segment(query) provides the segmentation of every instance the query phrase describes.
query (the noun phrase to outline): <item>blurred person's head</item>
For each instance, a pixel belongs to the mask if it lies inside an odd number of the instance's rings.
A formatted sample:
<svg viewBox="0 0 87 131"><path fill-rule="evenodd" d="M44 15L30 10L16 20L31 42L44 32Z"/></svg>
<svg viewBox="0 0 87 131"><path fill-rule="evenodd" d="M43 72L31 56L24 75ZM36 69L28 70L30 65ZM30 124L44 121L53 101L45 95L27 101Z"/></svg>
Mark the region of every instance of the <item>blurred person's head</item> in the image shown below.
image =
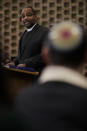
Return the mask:
<svg viewBox="0 0 87 131"><path fill-rule="evenodd" d="M49 33L42 50L43 57L46 64L60 65L61 67L61 65L66 66L73 67L75 68L79 66L83 63L86 53L87 47L86 42L87 44L86 38L87 40L86 35L82 27L79 25L70 21L62 21L62 22L57 24L52 27Z"/></svg>
<svg viewBox="0 0 87 131"><path fill-rule="evenodd" d="M35 12L33 8L31 6L27 6L29 7L26 7L22 10L21 15L22 22L24 23L25 27L29 28L33 26L37 21L37 17Z"/></svg>

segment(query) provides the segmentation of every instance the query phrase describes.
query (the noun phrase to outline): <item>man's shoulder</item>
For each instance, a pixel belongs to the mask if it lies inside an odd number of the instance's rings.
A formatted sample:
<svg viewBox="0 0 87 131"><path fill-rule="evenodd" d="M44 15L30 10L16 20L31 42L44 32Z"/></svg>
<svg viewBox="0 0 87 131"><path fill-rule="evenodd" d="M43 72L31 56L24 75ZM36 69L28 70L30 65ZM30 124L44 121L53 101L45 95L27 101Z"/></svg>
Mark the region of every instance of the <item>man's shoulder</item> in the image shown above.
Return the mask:
<svg viewBox="0 0 87 131"><path fill-rule="evenodd" d="M30 87L29 85L28 87L23 89L18 95L19 98L22 98L27 97L25 98L33 97L33 95L36 95L42 93L42 92L46 92L46 91L50 90L49 86L50 88L53 84L54 85L55 82L51 82L41 83L37 81L38 82L33 83ZM52 90L53 90L53 89L52 88Z"/></svg>
<svg viewBox="0 0 87 131"><path fill-rule="evenodd" d="M28 87L21 90L16 97L16 101L18 104L21 100L24 104L25 102L25 97L26 99L27 100L33 97L33 95L37 94L37 92L38 92L40 88L39 89L40 85L36 83L31 86L28 86Z"/></svg>
<svg viewBox="0 0 87 131"><path fill-rule="evenodd" d="M39 24L37 24L37 28L38 26L39 30L44 30L42 31L48 32L49 30L49 28L41 25Z"/></svg>

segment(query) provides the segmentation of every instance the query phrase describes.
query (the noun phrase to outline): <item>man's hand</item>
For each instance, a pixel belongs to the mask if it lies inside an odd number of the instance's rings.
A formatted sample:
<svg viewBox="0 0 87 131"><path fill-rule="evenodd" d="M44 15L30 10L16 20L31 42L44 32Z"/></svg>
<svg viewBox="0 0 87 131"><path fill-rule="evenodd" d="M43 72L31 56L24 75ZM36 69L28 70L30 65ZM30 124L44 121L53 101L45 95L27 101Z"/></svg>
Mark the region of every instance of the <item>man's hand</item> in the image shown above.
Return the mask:
<svg viewBox="0 0 87 131"><path fill-rule="evenodd" d="M7 64L3 66L6 67L7 67L7 68L12 65L13 66L15 66L15 63L13 62L9 62L11 63L7 63Z"/></svg>
<svg viewBox="0 0 87 131"><path fill-rule="evenodd" d="M18 64L17 67L26 67L26 64Z"/></svg>

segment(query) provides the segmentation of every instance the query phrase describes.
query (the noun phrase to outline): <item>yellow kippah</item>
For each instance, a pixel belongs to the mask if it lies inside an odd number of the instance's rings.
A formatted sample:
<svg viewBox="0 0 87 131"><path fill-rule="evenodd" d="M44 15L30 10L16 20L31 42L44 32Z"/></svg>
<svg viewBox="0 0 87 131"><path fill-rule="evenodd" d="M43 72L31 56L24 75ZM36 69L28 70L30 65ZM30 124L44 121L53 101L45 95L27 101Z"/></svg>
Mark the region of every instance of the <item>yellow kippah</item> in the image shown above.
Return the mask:
<svg viewBox="0 0 87 131"><path fill-rule="evenodd" d="M81 42L83 33L82 30L82 28L77 24L70 21L64 21L60 23L59 23L52 27L50 32L49 37L51 39L53 46L55 46L57 49L62 50L71 50L79 46Z"/></svg>

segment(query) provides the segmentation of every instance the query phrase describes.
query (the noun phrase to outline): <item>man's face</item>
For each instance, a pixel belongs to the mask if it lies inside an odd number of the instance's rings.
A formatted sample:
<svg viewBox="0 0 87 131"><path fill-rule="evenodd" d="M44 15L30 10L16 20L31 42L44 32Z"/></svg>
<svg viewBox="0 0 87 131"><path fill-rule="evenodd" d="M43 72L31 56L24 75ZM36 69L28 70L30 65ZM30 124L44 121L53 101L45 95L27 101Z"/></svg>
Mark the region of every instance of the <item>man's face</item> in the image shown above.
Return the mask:
<svg viewBox="0 0 87 131"><path fill-rule="evenodd" d="M32 27L35 23L37 18L33 12L31 8L27 8L23 9L21 16L22 16L22 21L27 28L28 28Z"/></svg>

